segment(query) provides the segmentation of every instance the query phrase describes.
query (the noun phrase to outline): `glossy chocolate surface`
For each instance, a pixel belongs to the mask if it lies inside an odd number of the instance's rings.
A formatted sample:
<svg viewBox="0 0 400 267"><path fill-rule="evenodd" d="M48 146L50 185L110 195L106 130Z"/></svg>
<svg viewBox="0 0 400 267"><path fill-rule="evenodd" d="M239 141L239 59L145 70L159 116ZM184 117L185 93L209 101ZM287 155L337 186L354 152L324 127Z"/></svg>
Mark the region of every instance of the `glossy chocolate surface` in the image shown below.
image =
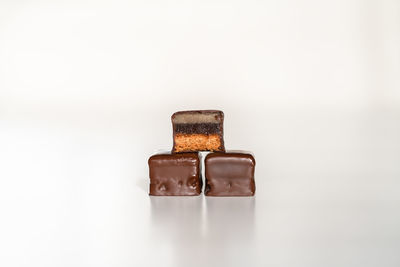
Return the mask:
<svg viewBox="0 0 400 267"><path fill-rule="evenodd" d="M201 194L202 182L200 171L200 161L197 153L183 153L181 154L160 154L151 156L148 161L149 166L150 186L150 190L149 194L155 196L192 196Z"/></svg>
<svg viewBox="0 0 400 267"><path fill-rule="evenodd" d="M255 159L251 154L243 153L211 153L206 156L205 161L205 177L206 181L205 192L205 196L253 196L255 193L255 182L254 178L255 166Z"/></svg>

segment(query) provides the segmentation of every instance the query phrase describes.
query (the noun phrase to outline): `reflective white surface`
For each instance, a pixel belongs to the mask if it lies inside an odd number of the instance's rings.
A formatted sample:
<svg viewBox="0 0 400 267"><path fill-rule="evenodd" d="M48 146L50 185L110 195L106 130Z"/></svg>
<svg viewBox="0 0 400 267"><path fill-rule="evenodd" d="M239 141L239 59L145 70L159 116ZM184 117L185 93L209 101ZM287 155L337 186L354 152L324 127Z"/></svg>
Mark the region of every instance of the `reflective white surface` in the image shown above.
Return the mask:
<svg viewBox="0 0 400 267"><path fill-rule="evenodd" d="M256 172L257 193L255 198L155 197L148 197L147 159L151 152L145 153L141 147L150 147L158 133L150 134L137 127L140 118L136 115L95 118L71 115L54 119L50 115L34 116L2 116L0 134L1 184L0 188L1 226L1 262L3 266L293 266L381 266L398 266L400 262L400 137L400 114L393 112L365 111L361 112L284 112L275 110L264 116L261 123L252 126L251 135L255 140L265 140L260 144L246 139L247 147L252 147L257 161ZM228 114L226 124L231 131L240 132L240 128L234 129ZM140 134L147 135L149 139L139 139Z"/></svg>
<svg viewBox="0 0 400 267"><path fill-rule="evenodd" d="M308 0L196 0L0 0L0 267L28 266L33 267L85 266L103 267L165 267L243 267L400 267L400 0L340 0L330 1ZM226 149L252 151L256 159L256 196L252 198L157 198L148 196L148 158L155 150L172 148L171 113L190 109L222 109L225 113L224 133Z"/></svg>

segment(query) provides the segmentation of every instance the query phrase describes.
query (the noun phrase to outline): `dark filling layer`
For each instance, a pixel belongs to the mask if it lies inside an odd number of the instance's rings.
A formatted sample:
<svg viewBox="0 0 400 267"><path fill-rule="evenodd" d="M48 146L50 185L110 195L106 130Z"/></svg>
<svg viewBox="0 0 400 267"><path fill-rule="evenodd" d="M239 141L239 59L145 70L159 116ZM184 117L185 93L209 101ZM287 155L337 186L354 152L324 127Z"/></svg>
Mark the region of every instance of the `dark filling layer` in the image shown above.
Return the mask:
<svg viewBox="0 0 400 267"><path fill-rule="evenodd" d="M186 123L182 123L184 124L174 124L174 131L175 133L194 134L217 134L221 133L222 129L221 124L215 123L196 123L192 124Z"/></svg>

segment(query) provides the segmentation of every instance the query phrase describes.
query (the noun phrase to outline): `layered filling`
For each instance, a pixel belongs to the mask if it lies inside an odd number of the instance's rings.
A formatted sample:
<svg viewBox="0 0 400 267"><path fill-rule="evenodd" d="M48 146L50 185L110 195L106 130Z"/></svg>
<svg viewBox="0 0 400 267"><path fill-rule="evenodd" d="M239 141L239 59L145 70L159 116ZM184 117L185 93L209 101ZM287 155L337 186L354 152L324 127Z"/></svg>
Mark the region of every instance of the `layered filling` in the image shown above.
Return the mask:
<svg viewBox="0 0 400 267"><path fill-rule="evenodd" d="M221 124L217 123L180 123L174 125L174 131L177 135L178 133L183 134L205 134L203 135L221 134L222 132L222 128Z"/></svg>
<svg viewBox="0 0 400 267"><path fill-rule="evenodd" d="M174 136L174 152L204 151L224 151L223 136L223 113L219 111L189 111L185 112L177 112L172 117Z"/></svg>
<svg viewBox="0 0 400 267"><path fill-rule="evenodd" d="M222 144L221 140L220 135L216 134L183 134L182 133L174 135L174 144L175 142L174 150L175 152L196 151L222 151Z"/></svg>
<svg viewBox="0 0 400 267"><path fill-rule="evenodd" d="M222 123L223 119L223 113L220 111L184 111L180 112L177 112L172 115L172 122L177 124L204 123Z"/></svg>

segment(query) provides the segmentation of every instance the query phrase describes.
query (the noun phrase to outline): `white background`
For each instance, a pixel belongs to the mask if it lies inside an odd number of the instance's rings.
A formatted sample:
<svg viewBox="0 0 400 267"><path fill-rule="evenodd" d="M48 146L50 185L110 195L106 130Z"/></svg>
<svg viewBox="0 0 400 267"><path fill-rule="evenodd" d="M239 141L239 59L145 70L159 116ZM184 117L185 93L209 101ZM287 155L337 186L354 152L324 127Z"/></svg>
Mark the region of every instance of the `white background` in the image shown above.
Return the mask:
<svg viewBox="0 0 400 267"><path fill-rule="evenodd" d="M370 266L399 267L400 261L400 2L395 0L276 1L21 1L1 0L0 5L0 266ZM225 142L228 149L251 150L256 156L256 197L252 198L156 198L148 196L148 157L157 149L170 149L172 145L170 114L185 109L222 109L225 113Z"/></svg>

